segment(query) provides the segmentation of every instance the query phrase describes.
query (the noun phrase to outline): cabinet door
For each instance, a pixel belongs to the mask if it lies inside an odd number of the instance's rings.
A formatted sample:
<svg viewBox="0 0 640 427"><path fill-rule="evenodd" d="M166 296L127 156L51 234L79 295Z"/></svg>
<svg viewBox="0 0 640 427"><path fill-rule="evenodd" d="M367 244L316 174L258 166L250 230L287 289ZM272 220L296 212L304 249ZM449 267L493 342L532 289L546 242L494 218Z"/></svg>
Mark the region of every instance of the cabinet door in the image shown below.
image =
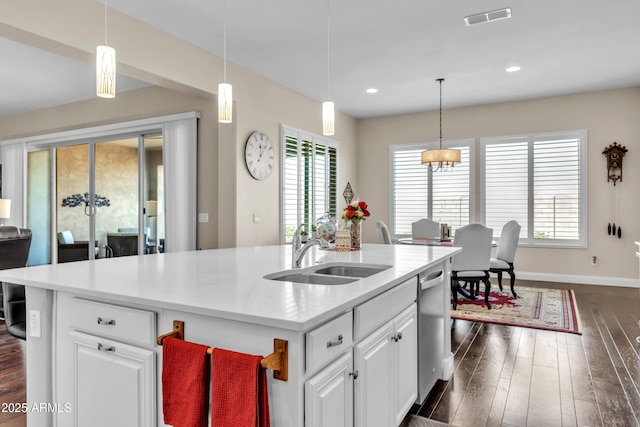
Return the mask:
<svg viewBox="0 0 640 427"><path fill-rule="evenodd" d="M392 340L393 324L389 322L360 342L355 348L355 355L354 362L356 371L358 375L355 381L355 425L362 427L387 427L392 426L395 418L395 411L393 407L393 379L394 373Z"/></svg>
<svg viewBox="0 0 640 427"><path fill-rule="evenodd" d="M114 426L131 427L152 427L155 422L154 397L155 383L154 351L140 348L73 331L71 332L74 349L74 401L72 405L75 415L74 426L110 427Z"/></svg>
<svg viewBox="0 0 640 427"><path fill-rule="evenodd" d="M417 365L417 313L416 304L414 304L398 316L393 320L395 332L393 344L396 357L396 384L395 425L399 425L417 399L418 378Z"/></svg>
<svg viewBox="0 0 640 427"><path fill-rule="evenodd" d="M353 399L352 354L350 352L340 357L337 361L323 369L316 375L305 383L305 427L353 427Z"/></svg>

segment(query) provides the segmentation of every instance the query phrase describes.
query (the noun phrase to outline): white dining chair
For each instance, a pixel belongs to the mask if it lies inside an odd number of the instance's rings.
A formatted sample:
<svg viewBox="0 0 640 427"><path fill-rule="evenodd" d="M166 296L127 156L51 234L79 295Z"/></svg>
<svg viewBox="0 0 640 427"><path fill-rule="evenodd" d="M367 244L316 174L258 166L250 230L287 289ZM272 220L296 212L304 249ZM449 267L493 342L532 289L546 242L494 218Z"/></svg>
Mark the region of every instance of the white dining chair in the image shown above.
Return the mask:
<svg viewBox="0 0 640 427"><path fill-rule="evenodd" d="M384 222L380 220L379 220L377 221L376 222L376 229L377 239L378 243L383 244L392 244L390 233L388 228Z"/></svg>
<svg viewBox="0 0 640 427"><path fill-rule="evenodd" d="M517 296L514 288L516 277L514 271L514 261L518 243L521 227L516 220L512 220L503 225L496 251L496 257L490 259L490 272L497 274L499 287L502 292L502 273L507 272L510 276L510 287L513 297Z"/></svg>
<svg viewBox="0 0 640 427"><path fill-rule="evenodd" d="M424 218L412 223L412 238L440 237L441 234L440 229L440 224L437 222L427 218Z"/></svg>
<svg viewBox="0 0 640 427"><path fill-rule="evenodd" d="M490 310L489 296L491 287L489 277L493 229L477 223L473 223L457 229L455 233L453 245L462 248L462 252L454 256L452 262L452 270L451 287L453 295L453 309L457 309L457 296L459 292L464 295L475 300L474 285L478 287L481 280L485 285L485 304ZM469 294L466 294L460 286L460 281L471 284Z"/></svg>

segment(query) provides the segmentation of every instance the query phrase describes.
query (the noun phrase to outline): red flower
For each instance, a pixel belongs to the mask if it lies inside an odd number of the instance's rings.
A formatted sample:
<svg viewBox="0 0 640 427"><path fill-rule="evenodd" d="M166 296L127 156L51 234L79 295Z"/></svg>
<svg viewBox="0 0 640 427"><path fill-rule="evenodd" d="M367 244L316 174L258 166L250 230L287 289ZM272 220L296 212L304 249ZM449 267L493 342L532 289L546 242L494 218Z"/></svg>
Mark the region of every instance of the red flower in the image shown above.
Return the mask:
<svg viewBox="0 0 640 427"><path fill-rule="evenodd" d="M347 218L351 219L352 218L355 216L356 216L357 212L353 209L348 209L346 212L346 214Z"/></svg>
<svg viewBox="0 0 640 427"><path fill-rule="evenodd" d="M368 207L367 203L363 201L360 201L358 204L359 208L363 210L364 211L366 211ZM368 216L367 214L366 216Z"/></svg>
<svg viewBox="0 0 640 427"><path fill-rule="evenodd" d="M365 209L367 208L363 208L363 212L365 217L369 217L370 216L370 212L367 210Z"/></svg>

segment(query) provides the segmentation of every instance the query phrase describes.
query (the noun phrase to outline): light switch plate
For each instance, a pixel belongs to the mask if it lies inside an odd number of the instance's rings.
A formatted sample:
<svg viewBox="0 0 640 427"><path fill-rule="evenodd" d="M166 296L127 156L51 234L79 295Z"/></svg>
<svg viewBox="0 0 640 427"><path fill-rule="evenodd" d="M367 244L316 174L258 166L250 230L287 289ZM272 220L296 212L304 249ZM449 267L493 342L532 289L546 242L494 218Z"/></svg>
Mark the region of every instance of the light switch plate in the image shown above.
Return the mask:
<svg viewBox="0 0 640 427"><path fill-rule="evenodd" d="M199 213L199 222L202 223L208 223L209 221L209 214L207 213Z"/></svg>

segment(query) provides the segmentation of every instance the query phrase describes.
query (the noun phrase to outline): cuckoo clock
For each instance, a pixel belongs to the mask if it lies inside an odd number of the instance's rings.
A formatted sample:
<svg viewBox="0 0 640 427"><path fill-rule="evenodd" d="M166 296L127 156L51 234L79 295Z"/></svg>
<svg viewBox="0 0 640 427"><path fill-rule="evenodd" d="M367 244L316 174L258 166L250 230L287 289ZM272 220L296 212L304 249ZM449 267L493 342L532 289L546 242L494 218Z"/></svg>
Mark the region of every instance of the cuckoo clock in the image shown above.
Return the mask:
<svg viewBox="0 0 640 427"><path fill-rule="evenodd" d="M626 147L618 145L616 141L608 147L602 152L607 158L607 181L613 180L614 186L615 186L618 180L622 181L623 172L622 168L622 164L623 158L627 151Z"/></svg>

